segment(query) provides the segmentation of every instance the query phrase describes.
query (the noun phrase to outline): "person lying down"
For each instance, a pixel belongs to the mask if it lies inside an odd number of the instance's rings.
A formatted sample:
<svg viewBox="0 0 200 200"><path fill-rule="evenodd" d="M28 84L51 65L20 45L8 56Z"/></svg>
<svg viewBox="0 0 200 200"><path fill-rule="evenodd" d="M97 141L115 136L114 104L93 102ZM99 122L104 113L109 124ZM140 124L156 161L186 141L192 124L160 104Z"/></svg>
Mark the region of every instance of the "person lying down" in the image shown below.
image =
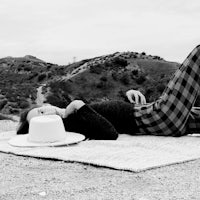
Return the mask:
<svg viewBox="0 0 200 200"><path fill-rule="evenodd" d="M177 137L193 133L200 133L200 108L193 107L200 90L200 46L197 46L188 56L175 73L160 98L154 102L147 104L144 95L140 92L136 90L129 90L126 94L130 102L119 101L115 100L96 103L87 104L80 100L73 100L65 109L50 105L38 106L24 111L21 115L20 124L16 134L24 134L28 133L29 123L32 118L43 115L58 115L62 118L66 131L81 133L88 139L103 140L116 140L119 134L140 135L172 136Z"/></svg>

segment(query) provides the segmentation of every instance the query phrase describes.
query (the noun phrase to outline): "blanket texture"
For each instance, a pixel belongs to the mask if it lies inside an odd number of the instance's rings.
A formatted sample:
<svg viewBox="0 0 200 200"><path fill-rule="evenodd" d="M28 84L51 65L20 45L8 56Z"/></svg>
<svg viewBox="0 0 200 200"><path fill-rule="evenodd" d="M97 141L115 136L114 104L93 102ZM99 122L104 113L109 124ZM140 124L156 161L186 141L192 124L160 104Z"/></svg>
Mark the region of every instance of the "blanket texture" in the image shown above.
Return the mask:
<svg viewBox="0 0 200 200"><path fill-rule="evenodd" d="M163 166L194 160L200 158L200 136L186 136L178 138L153 136L136 136L122 135L115 141L104 141L106 140L98 141L92 140L88 141L84 141L78 144L68 146L56 147L43 147L31 148L13 147L8 144L8 140L16 134L15 129L17 123L3 122L8 125L4 127L1 121L0 126L0 151L3 152L32 157L61 160L71 162L76 162L122 170L126 170L136 172Z"/></svg>

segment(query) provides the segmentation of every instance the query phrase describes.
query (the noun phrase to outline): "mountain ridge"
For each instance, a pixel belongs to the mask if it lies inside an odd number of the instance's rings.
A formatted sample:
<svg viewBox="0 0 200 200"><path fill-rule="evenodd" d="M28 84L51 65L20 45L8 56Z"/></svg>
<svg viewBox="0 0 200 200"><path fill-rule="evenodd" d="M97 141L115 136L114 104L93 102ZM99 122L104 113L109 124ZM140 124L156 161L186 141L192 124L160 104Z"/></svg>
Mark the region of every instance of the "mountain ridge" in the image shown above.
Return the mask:
<svg viewBox="0 0 200 200"><path fill-rule="evenodd" d="M133 88L139 89L146 95L148 100L151 101L155 99L162 91L172 73L176 70L179 65L179 63L167 61L158 56L147 55L145 52L140 53L134 52L115 52L115 53L82 60L77 62L66 65L59 65L46 62L32 55L27 55L23 57L12 57L10 56L0 59L0 112L8 114L18 114L22 110L29 107L36 102L37 96L37 89L43 85L43 92L48 102L54 105L61 106L65 106L72 100L78 98L85 100L86 102L101 101L111 99L125 99L124 94L126 90Z"/></svg>

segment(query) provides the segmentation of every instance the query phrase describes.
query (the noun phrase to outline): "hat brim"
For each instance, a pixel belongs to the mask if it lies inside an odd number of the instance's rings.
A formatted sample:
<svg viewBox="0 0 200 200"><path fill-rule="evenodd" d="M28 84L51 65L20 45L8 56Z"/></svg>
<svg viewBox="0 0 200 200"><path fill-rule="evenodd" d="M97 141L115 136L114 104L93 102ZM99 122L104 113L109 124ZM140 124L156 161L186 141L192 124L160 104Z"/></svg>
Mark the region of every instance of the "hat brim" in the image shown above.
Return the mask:
<svg viewBox="0 0 200 200"><path fill-rule="evenodd" d="M22 135L18 135L10 139L8 142L10 145L18 147L53 147L69 145L75 144L80 142L84 140L85 138L85 136L81 134L72 132L66 132L66 136L67 135L65 140L56 142L48 143L37 143L28 141L28 134Z"/></svg>

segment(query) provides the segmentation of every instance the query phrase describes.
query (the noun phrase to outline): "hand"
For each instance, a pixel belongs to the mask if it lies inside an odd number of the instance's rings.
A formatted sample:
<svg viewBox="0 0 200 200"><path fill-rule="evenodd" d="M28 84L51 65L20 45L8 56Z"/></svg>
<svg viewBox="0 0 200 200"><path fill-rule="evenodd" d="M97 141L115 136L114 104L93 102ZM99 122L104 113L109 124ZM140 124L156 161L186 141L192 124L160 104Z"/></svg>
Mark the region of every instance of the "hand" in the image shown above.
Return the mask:
<svg viewBox="0 0 200 200"><path fill-rule="evenodd" d="M73 101L66 107L65 112L65 117L64 115L65 118L69 116L71 114L72 114L78 110L83 106L86 104L81 100L75 100Z"/></svg>
<svg viewBox="0 0 200 200"><path fill-rule="evenodd" d="M132 90L128 90L126 93L126 95L128 99L130 102L130 103L141 104L146 104L146 99L145 97L140 91L131 89Z"/></svg>

